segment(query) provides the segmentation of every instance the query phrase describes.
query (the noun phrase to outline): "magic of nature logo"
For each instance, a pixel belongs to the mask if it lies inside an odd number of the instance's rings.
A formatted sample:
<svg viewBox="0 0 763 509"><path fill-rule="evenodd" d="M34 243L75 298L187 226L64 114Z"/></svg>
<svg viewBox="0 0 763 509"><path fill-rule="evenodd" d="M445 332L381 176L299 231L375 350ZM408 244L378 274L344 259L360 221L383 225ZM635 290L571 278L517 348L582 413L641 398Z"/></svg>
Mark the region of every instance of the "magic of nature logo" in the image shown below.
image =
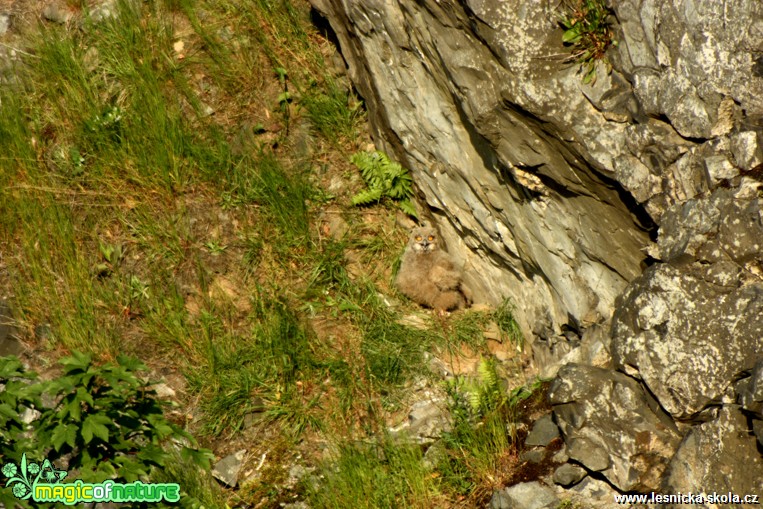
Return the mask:
<svg viewBox="0 0 763 509"><path fill-rule="evenodd" d="M144 483L140 481L129 483L119 483L109 480L99 483L88 483L78 480L68 483L61 482L69 475L65 470L56 469L47 458L42 463L27 461L26 454L22 454L20 465L10 461L2 466L2 473L7 479L6 485L18 499L26 500L30 499L39 502L59 502L68 505L90 502L158 502L164 500L168 502L178 502L180 497L180 486L176 483Z"/></svg>

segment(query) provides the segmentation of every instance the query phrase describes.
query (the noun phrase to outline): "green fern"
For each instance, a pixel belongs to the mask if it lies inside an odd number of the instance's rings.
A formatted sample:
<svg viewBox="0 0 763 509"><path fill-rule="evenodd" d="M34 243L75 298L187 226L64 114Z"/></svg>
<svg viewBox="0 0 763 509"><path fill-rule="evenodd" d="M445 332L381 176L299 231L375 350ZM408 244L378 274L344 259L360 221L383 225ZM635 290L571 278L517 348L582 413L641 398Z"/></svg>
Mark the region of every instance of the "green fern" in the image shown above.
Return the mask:
<svg viewBox="0 0 763 509"><path fill-rule="evenodd" d="M399 201L398 204L399 208L405 213L412 217L417 218L417 214L413 204L410 200L406 198L406 199Z"/></svg>
<svg viewBox="0 0 763 509"><path fill-rule="evenodd" d="M390 160L387 155L379 151L372 152L358 152L351 156L350 161L358 167L364 180L369 188L359 193L352 198L353 205L360 206L365 206L380 202L386 198L392 201L404 212L412 217L417 218L415 209L410 199L413 195L413 182L409 172L399 164Z"/></svg>
<svg viewBox="0 0 763 509"><path fill-rule="evenodd" d="M484 413L495 409L502 405L505 401L506 397L500 385L500 379L496 369L495 361L492 358L488 359L483 358L478 367L478 371L480 383L479 388L479 408Z"/></svg>
<svg viewBox="0 0 763 509"><path fill-rule="evenodd" d="M383 196L383 191L378 188L369 188L369 189L362 191L356 195L352 199L352 204L356 206L364 206L373 204L379 202Z"/></svg>
<svg viewBox="0 0 763 509"><path fill-rule="evenodd" d="M500 378L496 370L495 360L483 358L478 367L478 376L476 380L464 380L460 388L465 394L465 399L468 401L472 415L482 416L501 407L506 402L507 397L501 386Z"/></svg>

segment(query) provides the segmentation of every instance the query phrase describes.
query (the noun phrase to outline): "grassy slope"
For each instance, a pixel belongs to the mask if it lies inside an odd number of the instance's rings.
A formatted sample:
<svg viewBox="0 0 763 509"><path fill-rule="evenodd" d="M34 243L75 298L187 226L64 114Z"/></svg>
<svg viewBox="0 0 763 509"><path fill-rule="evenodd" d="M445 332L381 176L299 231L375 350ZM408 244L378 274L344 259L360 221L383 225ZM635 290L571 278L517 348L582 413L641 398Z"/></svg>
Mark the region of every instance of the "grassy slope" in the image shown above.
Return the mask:
<svg viewBox="0 0 763 509"><path fill-rule="evenodd" d="M265 452L268 463L228 501L273 508L294 496L307 497L313 507L444 507L482 502L502 478L513 449L500 424L489 424L479 433L460 427L445 461L433 471L422 464L420 448L386 440L368 448L356 440L382 435L390 415L399 410L409 381L428 374L424 352L467 344L482 349L481 314L468 313L449 321L433 321L426 332L396 323L398 315L381 301L378 291L390 294L391 268L406 234L395 227L394 211L348 208L350 196L359 189L347 156L365 146L362 106L331 73L325 59L333 50L310 24L308 6L304 2L171 0L122 5L118 20L73 27L45 25L27 33L15 83L0 88L0 247L8 277L1 281L36 359L47 362L71 350L88 350L104 361L126 352L141 358L159 375L175 381L183 407L172 414L222 455L246 446L252 453L251 467ZM286 487L284 468L300 453L310 462L335 458L318 482ZM342 214L351 233L338 241L330 236L327 214ZM478 412L462 408L472 418L506 417L506 399ZM509 331L513 322L505 309L493 317ZM356 262L349 274L346 253ZM323 453L320 443L336 444Z"/></svg>

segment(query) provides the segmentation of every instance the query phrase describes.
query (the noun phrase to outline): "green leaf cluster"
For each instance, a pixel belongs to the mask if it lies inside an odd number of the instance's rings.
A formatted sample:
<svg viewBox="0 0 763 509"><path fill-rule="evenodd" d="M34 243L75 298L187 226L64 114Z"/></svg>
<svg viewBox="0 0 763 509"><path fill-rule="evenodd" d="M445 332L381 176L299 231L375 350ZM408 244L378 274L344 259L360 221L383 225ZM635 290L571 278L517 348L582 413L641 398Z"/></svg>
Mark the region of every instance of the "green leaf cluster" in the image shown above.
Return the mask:
<svg viewBox="0 0 763 509"><path fill-rule="evenodd" d="M15 357L0 359L0 382L4 387L0 392L0 451L3 457L19 463L25 449L32 447L31 439L25 432L28 427L23 418L24 411L41 407L40 386L31 384L38 378L34 372L26 372L20 361Z"/></svg>
<svg viewBox="0 0 763 509"><path fill-rule="evenodd" d="M90 355L76 352L60 361L63 372L57 379L41 382L34 373L27 373L16 357L0 358L0 382L5 388L0 394L0 456L5 462L9 460L19 462L24 453L35 460L60 463L62 457L69 460L64 467L85 482L100 482L110 479L120 482L146 481L161 473L178 452L183 460L208 470L211 451L196 449L193 436L163 416L164 406L148 382L141 380L135 373L146 368L140 361L120 355L115 363L96 365ZM26 422L20 417L26 410L36 416ZM186 497L187 503L193 505L193 497ZM1 498L7 494L0 494L0 503L7 502Z"/></svg>
<svg viewBox="0 0 763 509"><path fill-rule="evenodd" d="M358 167L368 188L352 197L352 204L358 206L365 206L380 202L384 199L390 200L407 214L415 218L417 215L411 199L413 195L413 182L409 172L399 164L391 161L387 155L379 151L372 152L356 152L349 160Z"/></svg>
<svg viewBox="0 0 763 509"><path fill-rule="evenodd" d="M603 61L609 71L611 66L606 58L605 53L610 46L618 44L614 39L610 21L612 12L604 0L564 0L561 5L563 12L560 16L559 23L564 30L562 38L562 43L572 48L572 55L566 60L578 63L583 74L583 84L593 84L596 80L596 67L597 61Z"/></svg>
<svg viewBox="0 0 763 509"><path fill-rule="evenodd" d="M460 385L457 389L464 393L469 404L471 415L480 417L496 409L505 403L507 395L501 386L494 360L483 358L478 367L478 378L475 380L462 380Z"/></svg>

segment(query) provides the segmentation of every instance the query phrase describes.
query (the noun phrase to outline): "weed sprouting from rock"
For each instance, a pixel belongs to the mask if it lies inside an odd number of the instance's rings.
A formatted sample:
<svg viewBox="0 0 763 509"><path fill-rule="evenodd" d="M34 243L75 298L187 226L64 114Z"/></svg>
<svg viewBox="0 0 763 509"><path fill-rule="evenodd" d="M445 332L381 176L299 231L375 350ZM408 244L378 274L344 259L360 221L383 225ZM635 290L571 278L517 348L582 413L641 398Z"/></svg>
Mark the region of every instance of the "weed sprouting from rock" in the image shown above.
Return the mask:
<svg viewBox="0 0 763 509"><path fill-rule="evenodd" d="M561 4L561 13L559 22L564 30L562 40L565 45L571 47L572 53L565 61L578 63L583 74L583 84L594 84L597 77L596 72L597 62L602 61L608 70L612 68L606 57L606 52L609 47L617 44L613 35L611 19L612 11L606 4L604 0L564 0Z"/></svg>

